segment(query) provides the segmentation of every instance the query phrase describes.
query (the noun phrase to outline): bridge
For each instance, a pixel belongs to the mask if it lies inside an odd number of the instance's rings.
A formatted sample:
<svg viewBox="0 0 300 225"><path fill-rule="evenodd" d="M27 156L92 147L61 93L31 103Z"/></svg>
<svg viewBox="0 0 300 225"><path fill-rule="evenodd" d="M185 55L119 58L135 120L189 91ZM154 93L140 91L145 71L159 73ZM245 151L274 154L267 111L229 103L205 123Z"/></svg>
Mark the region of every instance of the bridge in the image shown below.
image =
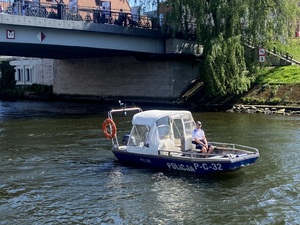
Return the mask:
<svg viewBox="0 0 300 225"><path fill-rule="evenodd" d="M0 37L0 55L23 56L45 58L63 59L78 58L97 58L105 56L110 56L131 55L140 57L144 57L157 55L161 56L163 55L183 52L171 52L167 48L171 46L165 42L170 36L165 33L160 29L152 29L155 27L149 18L139 19L135 27L132 21L132 15L126 13L126 17L130 22L120 25L118 23L117 12L111 12L112 19L104 23L95 23L91 16L96 9L81 9L86 14L83 20L77 18L83 18L79 15L75 17L71 16L60 19L51 18L50 13L53 9L52 4L45 4L42 6L38 6L37 12L48 12L42 13L24 12L13 14L10 6L6 6L7 10L0 14L0 29L2 33ZM201 56L201 48L196 52L192 52L187 55Z"/></svg>
<svg viewBox="0 0 300 225"><path fill-rule="evenodd" d="M2 33L0 37L0 55L22 56L46 58L64 59L69 58L92 58L105 56L128 55L164 54L164 43L165 39L159 31L149 30L142 30L138 28L131 28L120 26L116 26L108 24L99 24L88 22L79 21L59 20L44 18L4 14L0 14L0 29Z"/></svg>
<svg viewBox="0 0 300 225"><path fill-rule="evenodd" d="M55 59L53 66L53 90L56 95L96 96L100 98L130 98L135 99L140 98L158 101L164 100L171 101L177 99L191 82L199 76L198 60L201 59L203 48L192 40L174 39L168 33L164 33L147 18L134 24L131 22L120 24L113 22L117 17L104 23L96 23L92 17L93 11L83 9L86 15L57 18L52 18L39 6L36 14L20 12L11 14L8 10L0 14L0 55L19 56ZM133 18L128 13L127 18Z"/></svg>

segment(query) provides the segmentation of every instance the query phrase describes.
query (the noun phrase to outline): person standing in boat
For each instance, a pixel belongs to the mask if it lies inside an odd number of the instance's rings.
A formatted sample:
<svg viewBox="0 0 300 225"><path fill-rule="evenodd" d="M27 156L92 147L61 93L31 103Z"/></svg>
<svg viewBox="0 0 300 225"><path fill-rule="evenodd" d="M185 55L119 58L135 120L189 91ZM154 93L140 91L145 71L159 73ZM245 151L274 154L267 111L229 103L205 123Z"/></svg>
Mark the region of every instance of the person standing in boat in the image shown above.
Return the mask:
<svg viewBox="0 0 300 225"><path fill-rule="evenodd" d="M192 135L192 143L196 145L196 149L200 149L202 153L208 153L208 154L212 153L213 149L214 148L210 145L209 145L205 136L205 132L204 131L201 127L202 125L200 121L197 121L196 123L196 127L193 132Z"/></svg>

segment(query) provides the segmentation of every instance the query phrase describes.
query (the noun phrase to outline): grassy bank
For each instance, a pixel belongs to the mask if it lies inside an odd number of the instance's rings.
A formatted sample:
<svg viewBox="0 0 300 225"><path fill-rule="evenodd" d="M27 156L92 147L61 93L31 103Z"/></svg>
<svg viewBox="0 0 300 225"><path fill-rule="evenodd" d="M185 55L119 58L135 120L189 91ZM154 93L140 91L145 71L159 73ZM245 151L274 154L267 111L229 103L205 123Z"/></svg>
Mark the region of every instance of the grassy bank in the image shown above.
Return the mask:
<svg viewBox="0 0 300 225"><path fill-rule="evenodd" d="M294 65L290 65L292 66L287 66L267 68L261 71L258 75L252 87L239 101L240 103L247 104L254 104L283 105L300 105L300 66ZM293 56L293 59L300 61L300 38L294 38L289 41L289 45L279 45L275 46L278 50L286 52Z"/></svg>
<svg viewBox="0 0 300 225"><path fill-rule="evenodd" d="M295 65L290 65L292 66L286 66L270 68L267 68L262 71L261 72L256 79L256 83L258 83L262 85L267 84L271 84L269 85L276 84L300 84L300 67Z"/></svg>
<svg viewBox="0 0 300 225"><path fill-rule="evenodd" d="M253 86L238 102L244 104L277 105L300 105L300 66L290 65L292 66L287 66L271 68L267 68L262 71L257 77L256 81Z"/></svg>

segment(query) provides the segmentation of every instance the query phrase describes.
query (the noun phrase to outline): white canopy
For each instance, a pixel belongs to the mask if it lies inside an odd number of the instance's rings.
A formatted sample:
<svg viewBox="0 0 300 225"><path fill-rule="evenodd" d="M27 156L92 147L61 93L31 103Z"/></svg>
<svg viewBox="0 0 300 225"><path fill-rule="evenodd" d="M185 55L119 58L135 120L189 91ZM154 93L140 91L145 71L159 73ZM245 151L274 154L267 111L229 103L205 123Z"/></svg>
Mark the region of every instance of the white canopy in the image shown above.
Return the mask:
<svg viewBox="0 0 300 225"><path fill-rule="evenodd" d="M182 149L186 150L191 148L192 141L191 132L194 125L194 120L191 112L183 110L150 110L146 111L140 112L134 115L132 121L133 126L130 135L126 151L142 154L150 154L157 155L159 150L164 150L181 151Z"/></svg>
<svg viewBox="0 0 300 225"><path fill-rule="evenodd" d="M193 118L191 112L182 110L157 110L147 110L149 111L145 111L135 114L132 120L132 124L145 125L152 127L158 119L168 116L171 118L183 118L187 120L193 120Z"/></svg>

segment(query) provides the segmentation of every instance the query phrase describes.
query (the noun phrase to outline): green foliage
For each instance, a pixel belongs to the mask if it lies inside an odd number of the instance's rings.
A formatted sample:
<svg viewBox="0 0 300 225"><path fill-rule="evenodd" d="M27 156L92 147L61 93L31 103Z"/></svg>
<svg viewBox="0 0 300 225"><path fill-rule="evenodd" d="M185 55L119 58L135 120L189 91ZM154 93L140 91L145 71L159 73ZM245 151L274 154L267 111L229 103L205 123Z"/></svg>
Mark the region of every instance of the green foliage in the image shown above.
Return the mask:
<svg viewBox="0 0 300 225"><path fill-rule="evenodd" d="M228 93L239 94L249 89L250 84L251 80L246 70L246 64L244 58L244 48L241 43L240 36L236 36L231 38L227 38L226 41L220 34L220 37L212 41L210 46L208 46L207 51L207 57L204 65L203 76L203 80L207 82L205 84L209 94L222 96Z"/></svg>
<svg viewBox="0 0 300 225"><path fill-rule="evenodd" d="M51 94L52 92L52 86L44 85L36 84L32 84L31 86L24 88L24 91L33 92L37 94Z"/></svg>
<svg viewBox="0 0 300 225"><path fill-rule="evenodd" d="M166 15L166 20L171 29L184 30L186 22L196 21L197 41L204 46L204 64L200 71L207 90L210 95L217 96L228 94L236 94L247 90L253 77L246 75L259 71L259 65L257 61L257 46L270 46L270 43L285 43L295 34L299 9L297 0L215 0L211 1L207 0L170 0L159 4L166 5L170 5L172 9ZM246 51L245 48L254 48L250 51Z"/></svg>
<svg viewBox="0 0 300 225"><path fill-rule="evenodd" d="M264 99L262 99L254 97L244 97L242 98L241 99L242 103L245 104L254 104L261 105L266 104L266 100Z"/></svg>
<svg viewBox="0 0 300 225"><path fill-rule="evenodd" d="M282 101L280 98L276 97L269 99L267 102L268 105L277 105L281 103Z"/></svg>
<svg viewBox="0 0 300 225"><path fill-rule="evenodd" d="M284 50L286 52L295 60L300 61L300 44L296 45L292 45Z"/></svg>
<svg viewBox="0 0 300 225"><path fill-rule="evenodd" d="M288 53L292 55L294 60L300 61L300 38L291 38L288 43L288 44L277 43L275 44L274 42L273 46L279 51L283 51Z"/></svg>
<svg viewBox="0 0 300 225"><path fill-rule="evenodd" d="M292 66L277 67L269 69L265 69L261 71L261 72L256 79L256 82L262 84L300 84L300 68L299 66L291 65Z"/></svg>
<svg viewBox="0 0 300 225"><path fill-rule="evenodd" d="M10 65L8 61L2 61L0 65L1 71L0 86L0 90L1 92L7 89L13 89L15 86L15 81L14 72L14 68L11 66Z"/></svg>
<svg viewBox="0 0 300 225"><path fill-rule="evenodd" d="M0 83L0 98L3 99L10 99L19 96L19 92L15 89L15 82L16 84L14 77L14 68L11 66L10 66L8 61L2 61L0 65L1 74Z"/></svg>
<svg viewBox="0 0 300 225"><path fill-rule="evenodd" d="M282 103L283 101L283 100L277 97L269 98L271 99L266 99L254 97L244 97L240 99L243 104L247 104L262 105L266 104L269 105L277 105Z"/></svg>
<svg viewBox="0 0 300 225"><path fill-rule="evenodd" d="M38 94L52 94L52 86L33 84L29 86L23 87L17 87L16 84L14 72L15 72L13 67L11 66L10 65L8 61L3 61L0 65L1 72L0 85L0 97L6 99L10 99L21 98L23 97L25 92L32 92Z"/></svg>
<svg viewBox="0 0 300 225"><path fill-rule="evenodd" d="M1 74L0 81L0 98L4 99L8 99L13 98L19 95L19 94L15 89L15 83L16 85L14 74L14 68L11 66L10 65L8 61L2 61L0 65Z"/></svg>

